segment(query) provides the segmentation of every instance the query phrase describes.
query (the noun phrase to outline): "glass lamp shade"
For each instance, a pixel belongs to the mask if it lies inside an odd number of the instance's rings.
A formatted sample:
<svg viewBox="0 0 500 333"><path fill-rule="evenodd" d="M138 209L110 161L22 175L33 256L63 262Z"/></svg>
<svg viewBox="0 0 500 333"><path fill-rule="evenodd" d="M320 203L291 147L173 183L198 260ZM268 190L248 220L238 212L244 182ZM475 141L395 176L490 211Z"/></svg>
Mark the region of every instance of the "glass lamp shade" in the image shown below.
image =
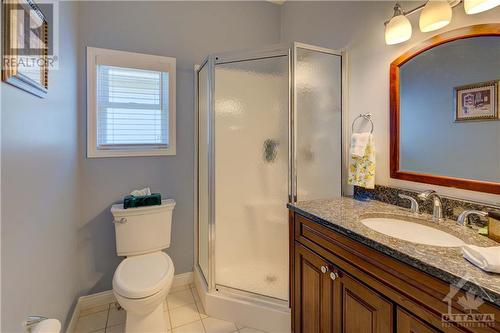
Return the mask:
<svg viewBox="0 0 500 333"><path fill-rule="evenodd" d="M464 8L467 15L476 14L493 8L499 5L500 5L500 0L464 0Z"/></svg>
<svg viewBox="0 0 500 333"><path fill-rule="evenodd" d="M403 15L397 15L392 18L387 24L385 28L385 41L387 45L392 45L396 44L401 43L410 39L412 34L412 29L410 21Z"/></svg>
<svg viewBox="0 0 500 333"><path fill-rule="evenodd" d="M430 0L426 4L421 13L419 20L419 27L422 32L428 32L436 30L441 28L449 24L451 20L452 16L452 9L448 1L438 0Z"/></svg>

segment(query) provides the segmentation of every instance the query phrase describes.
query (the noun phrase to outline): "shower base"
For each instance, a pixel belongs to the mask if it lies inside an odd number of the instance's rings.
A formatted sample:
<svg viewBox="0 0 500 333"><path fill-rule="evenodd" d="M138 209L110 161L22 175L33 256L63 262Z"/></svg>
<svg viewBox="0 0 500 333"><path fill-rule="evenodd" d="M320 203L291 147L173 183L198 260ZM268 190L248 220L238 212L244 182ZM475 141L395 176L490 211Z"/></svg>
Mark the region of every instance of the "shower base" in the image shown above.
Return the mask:
<svg viewBox="0 0 500 333"><path fill-rule="evenodd" d="M220 269L217 274L219 284L222 285L232 286L238 289L250 292L256 292L278 299L285 301L288 297L288 278L289 280L287 260L281 265L277 262L273 265L268 261L240 264L236 264L230 267Z"/></svg>
<svg viewBox="0 0 500 333"><path fill-rule="evenodd" d="M237 323L242 326L247 326L262 330L271 333L290 333L291 316L288 302L230 289L231 288L219 287L213 291L209 292L204 279L198 268L194 269L194 279L195 285L207 315L213 317Z"/></svg>

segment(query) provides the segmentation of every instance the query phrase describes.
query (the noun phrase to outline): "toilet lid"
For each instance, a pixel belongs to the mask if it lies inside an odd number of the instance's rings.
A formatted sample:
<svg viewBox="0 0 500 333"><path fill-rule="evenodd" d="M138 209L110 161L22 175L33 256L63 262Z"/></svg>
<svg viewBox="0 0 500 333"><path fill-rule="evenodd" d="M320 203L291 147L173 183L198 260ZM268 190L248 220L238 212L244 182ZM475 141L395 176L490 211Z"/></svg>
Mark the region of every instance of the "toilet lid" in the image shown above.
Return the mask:
<svg viewBox="0 0 500 333"><path fill-rule="evenodd" d="M126 298L142 298L150 296L158 292L173 278L174 270L173 264L169 256L162 251L153 253L129 257L123 260L116 269L113 280L113 287L114 291Z"/></svg>

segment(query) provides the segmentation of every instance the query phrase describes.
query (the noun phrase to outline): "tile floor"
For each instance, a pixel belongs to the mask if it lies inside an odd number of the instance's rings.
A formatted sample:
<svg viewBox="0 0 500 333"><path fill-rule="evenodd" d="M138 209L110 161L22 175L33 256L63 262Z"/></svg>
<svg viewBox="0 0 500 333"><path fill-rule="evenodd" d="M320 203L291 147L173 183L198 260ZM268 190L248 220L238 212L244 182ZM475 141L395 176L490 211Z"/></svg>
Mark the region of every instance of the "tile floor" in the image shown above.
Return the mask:
<svg viewBox="0 0 500 333"><path fill-rule="evenodd" d="M166 314L168 331L172 333L230 333L234 332L249 333L256 333L261 331L250 328L240 326L234 323L208 317L205 313L196 290L193 286L186 286L171 290L166 300ZM75 333L123 333L126 315L124 310L120 308L117 303L109 304L88 309L81 311L76 327Z"/></svg>

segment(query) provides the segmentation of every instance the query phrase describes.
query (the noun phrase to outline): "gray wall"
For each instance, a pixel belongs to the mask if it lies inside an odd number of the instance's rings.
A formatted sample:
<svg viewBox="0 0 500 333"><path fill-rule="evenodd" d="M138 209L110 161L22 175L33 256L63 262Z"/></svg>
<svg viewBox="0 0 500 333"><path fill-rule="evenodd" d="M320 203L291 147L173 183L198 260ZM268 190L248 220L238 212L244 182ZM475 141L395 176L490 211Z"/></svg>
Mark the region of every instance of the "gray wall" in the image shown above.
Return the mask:
<svg viewBox="0 0 500 333"><path fill-rule="evenodd" d="M80 276L83 294L111 289L112 276L121 258L116 256L114 231L109 210L111 204L118 201L133 189L144 186L151 186L152 190L177 201L173 217L172 244L167 251L173 259L177 274L193 270L193 215L194 195L193 191L194 135L193 101L194 83L193 66L210 53L228 50L249 48L279 42L280 32L280 6L265 2L139 2L100 2L81 2L80 7L80 27L79 68L80 82L85 82L85 47L90 46L176 57L177 61L177 156L151 157L85 159L86 141L86 114L85 87L81 86L79 92L80 161L82 170L82 208L79 234Z"/></svg>
<svg viewBox="0 0 500 333"><path fill-rule="evenodd" d="M65 320L78 292L78 263L75 259L77 255L78 194L77 97L77 3L60 3L60 68L49 73L50 91L46 99L41 99L2 82L1 100L2 110L2 171L1 175L2 207L1 253L2 259L2 332L24 332L23 322L28 314L41 314Z"/></svg>
<svg viewBox="0 0 500 333"><path fill-rule="evenodd" d="M401 144L400 169L409 171L496 182L500 182L500 121L476 121L454 122L455 104L454 87L500 79L500 37L482 37L459 40L431 49L419 55L403 65L400 72L400 116Z"/></svg>
<svg viewBox="0 0 500 333"><path fill-rule="evenodd" d="M370 12L386 1L286 1L282 7L281 34L282 41L290 42L295 41L307 43L334 49L340 49L348 47L351 43L363 35L366 28L366 24L369 20Z"/></svg>

